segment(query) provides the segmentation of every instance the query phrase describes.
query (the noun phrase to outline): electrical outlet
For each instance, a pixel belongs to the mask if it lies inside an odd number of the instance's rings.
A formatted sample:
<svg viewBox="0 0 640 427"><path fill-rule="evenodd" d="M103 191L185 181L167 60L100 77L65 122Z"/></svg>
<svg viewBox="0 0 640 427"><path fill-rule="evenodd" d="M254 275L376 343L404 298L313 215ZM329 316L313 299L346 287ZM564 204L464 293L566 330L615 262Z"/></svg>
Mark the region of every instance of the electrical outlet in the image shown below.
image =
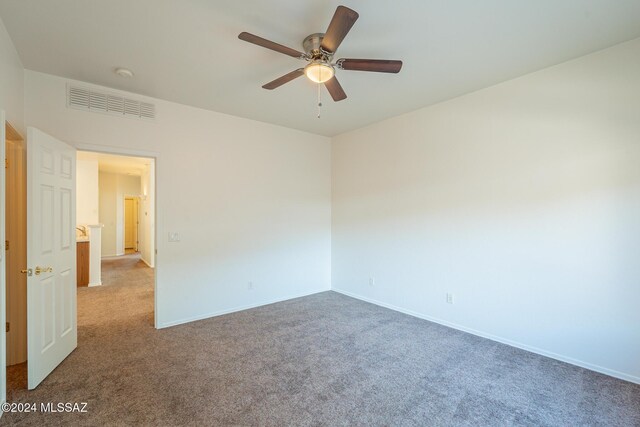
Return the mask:
<svg viewBox="0 0 640 427"><path fill-rule="evenodd" d="M454 294L452 293L447 293L446 296L446 302L449 304L454 304L455 299L454 298Z"/></svg>
<svg viewBox="0 0 640 427"><path fill-rule="evenodd" d="M254 282L250 281L248 283L248 288L249 290L253 290L254 286L253 287L253 283Z"/></svg>
<svg viewBox="0 0 640 427"><path fill-rule="evenodd" d="M375 279L374 277L370 277L369 280L369 285L371 286L375 286Z"/></svg>
<svg viewBox="0 0 640 427"><path fill-rule="evenodd" d="M171 242L178 242L180 241L180 237L179 233L175 232L169 232L168 235L168 241Z"/></svg>

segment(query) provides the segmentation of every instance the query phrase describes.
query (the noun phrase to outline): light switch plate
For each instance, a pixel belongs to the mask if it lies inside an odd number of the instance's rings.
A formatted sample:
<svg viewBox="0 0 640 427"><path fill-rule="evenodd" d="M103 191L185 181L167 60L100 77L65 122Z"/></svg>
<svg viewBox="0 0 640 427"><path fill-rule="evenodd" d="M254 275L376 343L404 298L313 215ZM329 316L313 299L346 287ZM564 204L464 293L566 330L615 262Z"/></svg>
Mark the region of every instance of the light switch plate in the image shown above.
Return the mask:
<svg viewBox="0 0 640 427"><path fill-rule="evenodd" d="M168 235L168 241L171 242L179 242L180 240L180 238L179 233L175 232L169 232Z"/></svg>

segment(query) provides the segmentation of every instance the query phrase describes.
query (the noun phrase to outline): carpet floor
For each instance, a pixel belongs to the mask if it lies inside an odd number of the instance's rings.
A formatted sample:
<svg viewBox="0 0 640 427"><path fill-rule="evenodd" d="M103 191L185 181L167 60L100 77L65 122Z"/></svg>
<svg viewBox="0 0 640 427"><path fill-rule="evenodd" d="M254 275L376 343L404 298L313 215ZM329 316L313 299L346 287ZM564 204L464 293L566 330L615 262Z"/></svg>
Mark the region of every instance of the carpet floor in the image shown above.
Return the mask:
<svg viewBox="0 0 640 427"><path fill-rule="evenodd" d="M270 426L298 425L415 426L515 425L556 426L598 425L607 426L640 426L640 385L633 384L356 300L334 292L327 292L161 330L153 329L153 272L134 255L104 262L103 287L78 289L78 348L33 392L22 389L9 391L8 402L87 402L87 413L4 413L0 425L253 425Z"/></svg>

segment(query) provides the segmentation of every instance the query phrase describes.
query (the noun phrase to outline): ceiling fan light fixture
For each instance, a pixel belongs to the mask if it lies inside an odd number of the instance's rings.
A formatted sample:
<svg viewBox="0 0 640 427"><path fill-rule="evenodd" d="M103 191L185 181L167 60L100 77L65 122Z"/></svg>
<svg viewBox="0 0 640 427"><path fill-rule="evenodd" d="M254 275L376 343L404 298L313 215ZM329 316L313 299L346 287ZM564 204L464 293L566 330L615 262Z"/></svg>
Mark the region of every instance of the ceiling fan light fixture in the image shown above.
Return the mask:
<svg viewBox="0 0 640 427"><path fill-rule="evenodd" d="M333 67L329 64L325 62L318 61L314 61L307 65L304 70L306 76L312 81L316 83L324 83L334 77L335 71Z"/></svg>

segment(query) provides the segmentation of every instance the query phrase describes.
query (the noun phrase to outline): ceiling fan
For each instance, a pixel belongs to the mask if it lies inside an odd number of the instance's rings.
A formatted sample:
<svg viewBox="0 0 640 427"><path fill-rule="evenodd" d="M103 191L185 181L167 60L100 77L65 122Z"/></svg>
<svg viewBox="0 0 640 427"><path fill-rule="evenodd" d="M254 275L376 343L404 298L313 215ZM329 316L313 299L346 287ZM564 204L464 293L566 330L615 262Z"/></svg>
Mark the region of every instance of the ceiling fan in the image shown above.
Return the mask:
<svg viewBox="0 0 640 427"><path fill-rule="evenodd" d="M239 39L309 62L304 68L297 69L262 86L265 89L272 90L305 74L312 81L319 84L324 84L334 101L338 101L348 98L335 75L335 69L391 73L398 73L402 66L402 61L396 60L354 59L343 58L333 62L333 57L341 43L359 16L357 12L344 6L338 6L330 23L326 33L315 33L306 37L303 42L304 53L246 32L239 33Z"/></svg>

